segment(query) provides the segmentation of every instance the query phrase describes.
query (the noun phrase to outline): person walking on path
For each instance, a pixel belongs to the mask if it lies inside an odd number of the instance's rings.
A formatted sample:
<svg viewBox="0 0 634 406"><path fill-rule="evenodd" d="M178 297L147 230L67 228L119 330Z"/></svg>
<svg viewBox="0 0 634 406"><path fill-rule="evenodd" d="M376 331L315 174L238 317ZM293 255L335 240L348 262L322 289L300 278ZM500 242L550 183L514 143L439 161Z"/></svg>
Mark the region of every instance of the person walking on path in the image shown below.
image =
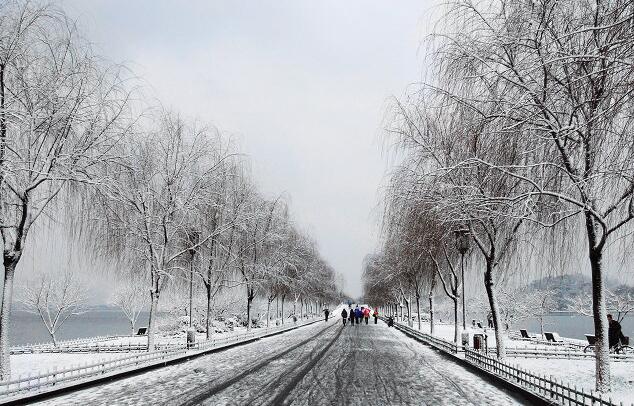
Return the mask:
<svg viewBox="0 0 634 406"><path fill-rule="evenodd" d="M609 347L612 348L618 346L621 342L624 337L622 332L622 328L620 323L616 320L614 320L612 315L608 314L607 316L609 324L608 331L609 343Z"/></svg>
<svg viewBox="0 0 634 406"><path fill-rule="evenodd" d="M377 321L379 313L378 314L378 309L376 306L373 313L374 320L374 324L377 324Z"/></svg>
<svg viewBox="0 0 634 406"><path fill-rule="evenodd" d="M355 312L355 316L356 324L360 324L361 323L362 313L362 308L360 309L357 304L357 306L354 312Z"/></svg>
<svg viewBox="0 0 634 406"><path fill-rule="evenodd" d="M325 319L326 322L328 322L329 314L329 312L330 314L329 309L325 308L327 309L324 309Z"/></svg>
<svg viewBox="0 0 634 406"><path fill-rule="evenodd" d="M353 326L355 322L354 308L353 310L352 307L349 311L349 321L351 326Z"/></svg>
<svg viewBox="0 0 634 406"><path fill-rule="evenodd" d="M365 308L363 312L363 316L365 320L365 324L367 325L369 321L370 313L370 308L368 307L369 308Z"/></svg>
<svg viewBox="0 0 634 406"><path fill-rule="evenodd" d="M341 316L343 321L343 325L345 326L347 321L348 315L348 314L345 308L344 308L341 313Z"/></svg>

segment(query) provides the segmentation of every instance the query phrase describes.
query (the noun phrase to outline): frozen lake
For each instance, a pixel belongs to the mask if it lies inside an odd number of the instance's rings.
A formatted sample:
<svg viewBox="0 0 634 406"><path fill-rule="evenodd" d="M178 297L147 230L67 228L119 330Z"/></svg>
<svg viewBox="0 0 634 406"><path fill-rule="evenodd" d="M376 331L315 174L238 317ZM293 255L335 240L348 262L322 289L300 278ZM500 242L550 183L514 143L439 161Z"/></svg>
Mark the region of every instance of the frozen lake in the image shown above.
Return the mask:
<svg viewBox="0 0 634 406"><path fill-rule="evenodd" d="M551 315L545 317L545 331L556 331L562 336L580 339L585 339L584 334L593 334L594 330L592 318L570 313L560 313ZM539 320L535 319L532 319L521 322L515 324L516 329L527 327L530 332L540 332L540 327ZM634 340L634 319L628 316L622 323L623 332L625 336L631 336Z"/></svg>
<svg viewBox="0 0 634 406"><path fill-rule="evenodd" d="M130 334L130 325L121 311L114 309L98 309L68 319L59 330L57 334L58 340L62 340L107 335L121 335ZM12 315L10 332L11 340L11 345L20 345L47 342L51 341L50 336L38 315L16 310ZM142 313L136 326L147 326L148 313Z"/></svg>

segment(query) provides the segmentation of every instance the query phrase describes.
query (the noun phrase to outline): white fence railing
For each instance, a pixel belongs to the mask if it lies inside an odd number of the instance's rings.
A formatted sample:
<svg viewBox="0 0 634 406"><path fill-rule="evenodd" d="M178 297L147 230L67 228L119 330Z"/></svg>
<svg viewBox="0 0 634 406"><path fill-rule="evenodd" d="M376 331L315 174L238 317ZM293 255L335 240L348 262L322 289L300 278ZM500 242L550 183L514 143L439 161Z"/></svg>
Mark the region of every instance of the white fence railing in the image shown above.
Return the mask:
<svg viewBox="0 0 634 406"><path fill-rule="evenodd" d="M61 385L70 381L77 381L101 375L118 370L135 367L135 368L153 361L170 359L187 352L184 346L178 349L174 349L142 353L124 357L92 363L79 367L75 367L56 369L50 372L38 374L30 375L7 381L0 382L0 400L21 393L34 391L39 392L47 388Z"/></svg>
<svg viewBox="0 0 634 406"><path fill-rule="evenodd" d="M0 402L13 399L28 393L37 393L46 391L51 388L74 383L78 383L97 378L101 375L135 369L158 362L164 362L185 356L189 356L205 352L216 348L220 348L280 333L315 322L315 317L306 321L299 321L295 323L266 328L255 329L251 331L198 342L190 345L188 349L186 344L172 344L170 348L115 358L92 363L81 366L56 369L44 373L30 374L6 381L0 381Z"/></svg>
<svg viewBox="0 0 634 406"><path fill-rule="evenodd" d="M52 345L47 345L28 347L15 347L11 349L11 355L45 353L119 353L147 351L147 344L138 342L134 343L130 342L124 343L108 343L106 339L106 342L87 342ZM166 342L164 343L158 343L154 344L154 350L164 350L182 345L182 343ZM94 340L104 340L99 337L95 337Z"/></svg>
<svg viewBox="0 0 634 406"><path fill-rule="evenodd" d="M58 351L52 351L56 348L66 348L86 345L97 342L105 342L119 339L126 336L113 335L111 336L102 336L83 338L68 340L58 341L56 346L51 342L13 346L9 349L11 354L19 354L45 352L60 352Z"/></svg>
<svg viewBox="0 0 634 406"><path fill-rule="evenodd" d="M594 359L595 355L594 352L585 352L582 350L570 348L546 348L524 347L506 347L506 355L514 357L539 358L568 359ZM613 361L634 361L634 354L610 354L610 359ZM495 353L495 349L488 349L491 351Z"/></svg>

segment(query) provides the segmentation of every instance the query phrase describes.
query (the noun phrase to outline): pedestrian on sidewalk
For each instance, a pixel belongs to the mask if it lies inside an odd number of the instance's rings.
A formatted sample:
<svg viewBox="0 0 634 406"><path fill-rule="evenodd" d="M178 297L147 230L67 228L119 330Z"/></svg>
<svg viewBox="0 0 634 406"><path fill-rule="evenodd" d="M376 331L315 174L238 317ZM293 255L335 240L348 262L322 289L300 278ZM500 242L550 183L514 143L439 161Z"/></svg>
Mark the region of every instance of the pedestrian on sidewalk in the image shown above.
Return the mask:
<svg viewBox="0 0 634 406"><path fill-rule="evenodd" d="M357 304L354 312L355 314L356 325L361 323L362 315L362 311L363 307L360 309Z"/></svg>
<svg viewBox="0 0 634 406"><path fill-rule="evenodd" d="M328 322L329 314L330 313L328 308L326 308L325 310L324 308L325 320L327 322Z"/></svg>
<svg viewBox="0 0 634 406"><path fill-rule="evenodd" d="M378 314L378 309L376 306L373 313L374 320L374 324L377 324L377 321L379 313Z"/></svg>
<svg viewBox="0 0 634 406"><path fill-rule="evenodd" d="M368 307L369 308L365 308L363 312L363 316L365 321L366 326L367 325L369 320L370 314L370 308Z"/></svg>
<svg viewBox="0 0 634 406"><path fill-rule="evenodd" d="M341 313L341 316L343 321L343 325L345 326L347 321L348 315L348 314L345 308L344 308Z"/></svg>
<svg viewBox="0 0 634 406"><path fill-rule="evenodd" d="M353 326L355 322L354 309L351 308L349 311L349 317L350 325Z"/></svg>

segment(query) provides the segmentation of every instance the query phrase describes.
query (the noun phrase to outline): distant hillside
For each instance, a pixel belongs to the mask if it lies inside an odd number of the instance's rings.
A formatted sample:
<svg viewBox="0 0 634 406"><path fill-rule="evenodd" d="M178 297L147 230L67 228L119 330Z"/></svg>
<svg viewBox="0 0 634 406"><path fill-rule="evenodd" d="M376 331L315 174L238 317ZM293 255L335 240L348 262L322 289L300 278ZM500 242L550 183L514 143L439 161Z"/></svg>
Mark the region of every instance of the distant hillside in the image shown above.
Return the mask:
<svg viewBox="0 0 634 406"><path fill-rule="evenodd" d="M557 294L557 310L569 310L568 307L569 300L579 295L590 296L592 285L589 277L581 275L563 275L552 277L546 277L528 284L528 289L537 289L550 288L556 290ZM609 289L616 290L628 290L634 294L634 288L608 280L606 284Z"/></svg>

